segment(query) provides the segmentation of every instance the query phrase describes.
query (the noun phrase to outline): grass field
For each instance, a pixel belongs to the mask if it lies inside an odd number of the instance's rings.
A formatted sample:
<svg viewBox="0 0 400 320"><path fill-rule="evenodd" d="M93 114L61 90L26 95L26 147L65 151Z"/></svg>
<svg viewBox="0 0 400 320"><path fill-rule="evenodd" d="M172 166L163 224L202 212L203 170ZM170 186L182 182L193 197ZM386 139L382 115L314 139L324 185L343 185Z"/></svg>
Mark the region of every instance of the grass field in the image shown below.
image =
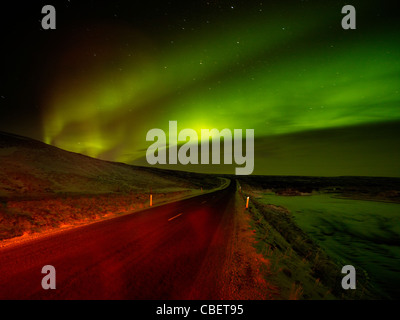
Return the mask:
<svg viewBox="0 0 400 320"><path fill-rule="evenodd" d="M263 193L258 195L258 201L266 205L270 204L287 208L293 217L296 224L303 230L335 260L343 265L351 264L367 272L371 285L382 298L398 299L400 295L400 205L396 203L390 203L347 199L343 199L331 194L318 194L307 196L279 196L272 193L268 194Z"/></svg>

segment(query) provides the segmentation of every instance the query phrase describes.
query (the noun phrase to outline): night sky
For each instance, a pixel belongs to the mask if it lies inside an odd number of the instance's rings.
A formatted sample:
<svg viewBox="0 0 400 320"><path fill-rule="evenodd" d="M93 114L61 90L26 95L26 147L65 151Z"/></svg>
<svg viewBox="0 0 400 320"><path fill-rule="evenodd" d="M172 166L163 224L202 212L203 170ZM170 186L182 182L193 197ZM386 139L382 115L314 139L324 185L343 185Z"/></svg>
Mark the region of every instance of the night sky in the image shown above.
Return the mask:
<svg viewBox="0 0 400 320"><path fill-rule="evenodd" d="M0 99L0 130L30 137L67 150L107 160L136 164L145 164L144 154L151 143L146 141L146 133L152 128L160 128L168 132L168 120L178 120L178 130L192 128L200 133L200 129L255 129L255 174L302 175L334 175L400 176L400 22L400 10L395 1L211 1L71 1L33 1L29 4L16 3L8 7L2 5L1 34L2 47ZM57 29L44 31L41 26L41 7L46 4L53 4L57 11ZM357 30L343 30L341 8L350 3L357 9ZM192 166L178 168L197 171L233 173L233 166Z"/></svg>

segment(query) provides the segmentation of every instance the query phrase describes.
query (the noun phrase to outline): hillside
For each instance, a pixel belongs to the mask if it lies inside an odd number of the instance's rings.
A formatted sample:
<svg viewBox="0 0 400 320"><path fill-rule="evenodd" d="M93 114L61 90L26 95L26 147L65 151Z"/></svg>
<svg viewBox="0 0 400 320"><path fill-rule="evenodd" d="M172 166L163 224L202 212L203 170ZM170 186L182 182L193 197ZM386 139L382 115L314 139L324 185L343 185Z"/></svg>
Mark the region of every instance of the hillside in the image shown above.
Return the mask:
<svg viewBox="0 0 400 320"><path fill-rule="evenodd" d="M62 150L35 140L11 134L0 132L0 198L13 198L17 197L30 198L63 194L93 194L137 192L149 192L150 190L165 191L199 188L205 178L201 175L192 174L187 180L185 174L178 175L173 172L133 166L117 163L109 162Z"/></svg>
<svg viewBox="0 0 400 320"><path fill-rule="evenodd" d="M219 187L221 180L213 176L133 166L100 160L63 150L38 141L8 133L0 132L0 240L11 238L28 233L35 233L62 226L89 221L112 215L136 211L149 206L149 194L153 194L153 204L155 205L199 193L203 190Z"/></svg>

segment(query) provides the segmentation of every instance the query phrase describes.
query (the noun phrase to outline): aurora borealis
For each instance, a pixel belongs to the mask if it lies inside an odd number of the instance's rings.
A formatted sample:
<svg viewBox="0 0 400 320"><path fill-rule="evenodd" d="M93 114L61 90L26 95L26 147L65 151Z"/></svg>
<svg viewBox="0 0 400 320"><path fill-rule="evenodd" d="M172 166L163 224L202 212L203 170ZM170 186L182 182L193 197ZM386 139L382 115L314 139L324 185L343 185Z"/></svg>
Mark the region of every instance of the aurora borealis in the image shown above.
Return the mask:
<svg viewBox="0 0 400 320"><path fill-rule="evenodd" d="M341 9L346 3L339 1L293 1L282 4L263 1L200 1L183 4L169 1L140 4L130 1L116 1L106 3L73 0L53 2L58 14L57 31L42 31L39 24L30 32L17 31L27 41L8 40L14 48L8 52L6 72L9 81L1 89L1 130L27 135L64 149L107 160L143 165L147 146L146 133L153 128L168 130L168 121L176 119L181 129L254 129L256 138L255 157L255 174L332 175L367 175L400 176L398 146L400 115L400 49L398 21L393 13L395 5L384 1L352 1L357 10L357 30L341 29ZM186 167L191 170L232 173L231 168L211 167ZM38 19L24 19L24 28ZM31 49L15 55L26 43ZM33 12L36 6L30 5L29 12Z"/></svg>

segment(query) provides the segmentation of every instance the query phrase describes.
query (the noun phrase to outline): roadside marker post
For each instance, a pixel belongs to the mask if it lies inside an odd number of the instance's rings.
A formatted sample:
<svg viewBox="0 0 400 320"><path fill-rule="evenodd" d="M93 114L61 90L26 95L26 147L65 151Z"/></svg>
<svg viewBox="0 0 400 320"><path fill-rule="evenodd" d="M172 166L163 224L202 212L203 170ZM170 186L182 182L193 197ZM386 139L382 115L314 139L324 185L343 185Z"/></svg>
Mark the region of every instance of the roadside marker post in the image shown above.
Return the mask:
<svg viewBox="0 0 400 320"><path fill-rule="evenodd" d="M152 195L150 195L150 207L152 207Z"/></svg>
<svg viewBox="0 0 400 320"><path fill-rule="evenodd" d="M246 205L246 209L248 209L249 203L249 197L247 197Z"/></svg>

